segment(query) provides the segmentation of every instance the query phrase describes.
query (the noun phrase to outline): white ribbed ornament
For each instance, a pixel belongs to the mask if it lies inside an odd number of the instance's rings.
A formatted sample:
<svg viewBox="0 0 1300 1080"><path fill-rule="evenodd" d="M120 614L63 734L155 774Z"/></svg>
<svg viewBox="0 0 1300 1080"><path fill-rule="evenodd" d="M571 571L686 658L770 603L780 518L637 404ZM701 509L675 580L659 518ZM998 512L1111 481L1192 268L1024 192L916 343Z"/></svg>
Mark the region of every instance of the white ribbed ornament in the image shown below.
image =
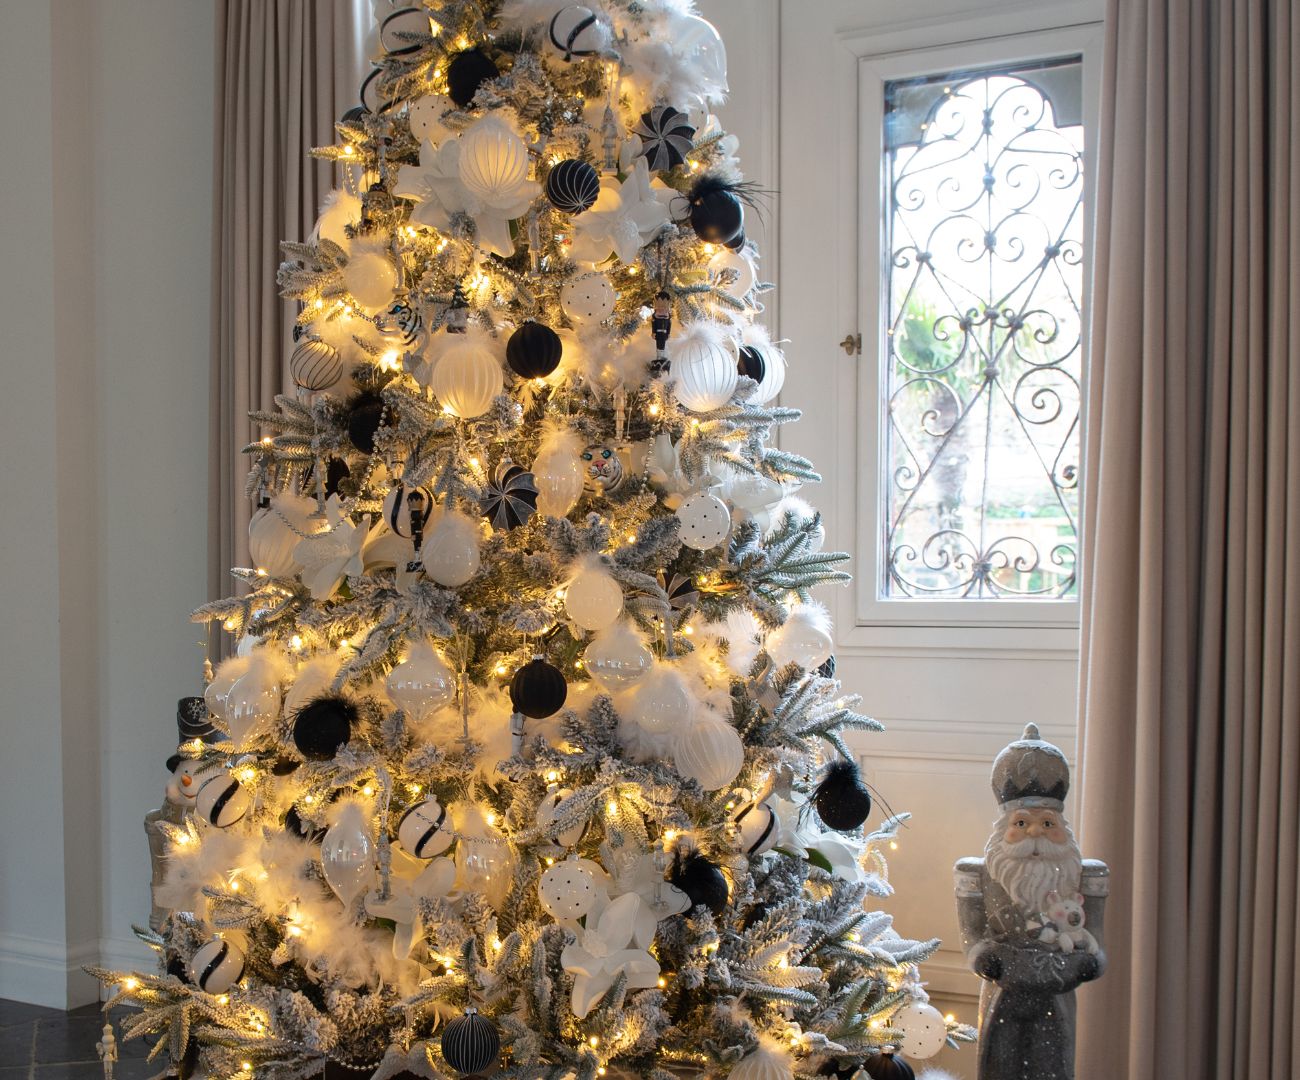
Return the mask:
<svg viewBox="0 0 1300 1080"><path fill-rule="evenodd" d="M787 364L782 350L772 344L764 342L750 345L761 355L764 366L764 373L753 396L749 399L751 404L761 405L769 403L777 397L783 386L786 376Z"/></svg>
<svg viewBox="0 0 1300 1080"><path fill-rule="evenodd" d="M505 386L501 365L490 349L472 337L450 347L437 361L429 380L430 389L446 411L462 419L474 419L485 414Z"/></svg>
<svg viewBox="0 0 1300 1080"><path fill-rule="evenodd" d="M303 535L309 531L306 521L316 510L315 500L288 494L274 496L268 507L258 509L249 521L249 551L254 567L266 571L270 577L289 577L294 574L297 566L293 559L293 552Z"/></svg>
<svg viewBox="0 0 1300 1080"><path fill-rule="evenodd" d="M742 739L731 725L709 712L701 710L694 723L690 725L678 736L674 749L674 759L678 772L685 777L695 779L706 791L715 791L727 786L739 775L744 762L744 751Z"/></svg>
<svg viewBox="0 0 1300 1080"><path fill-rule="evenodd" d="M694 412L709 412L721 407L731 399L738 382L738 347L733 339L714 333L697 332L682 335L668 349L677 400L687 409Z"/></svg>
<svg viewBox="0 0 1300 1080"><path fill-rule="evenodd" d="M468 191L489 205L499 207L517 202L528 183L529 156L525 144L498 114L490 114L474 124L462 134L458 168L461 182Z"/></svg>

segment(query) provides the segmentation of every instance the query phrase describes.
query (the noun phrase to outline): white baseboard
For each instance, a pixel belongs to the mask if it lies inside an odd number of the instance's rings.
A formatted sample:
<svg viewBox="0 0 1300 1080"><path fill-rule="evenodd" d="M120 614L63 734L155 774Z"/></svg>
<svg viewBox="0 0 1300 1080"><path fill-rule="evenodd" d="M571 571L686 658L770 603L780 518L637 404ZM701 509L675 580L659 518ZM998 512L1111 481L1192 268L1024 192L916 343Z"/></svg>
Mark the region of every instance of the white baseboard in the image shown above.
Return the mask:
<svg viewBox="0 0 1300 1080"><path fill-rule="evenodd" d="M68 947L64 943L8 932L0 932L0 997L60 1009L68 1009L100 1000L98 983L81 969L85 965L99 962L100 949L97 940Z"/></svg>

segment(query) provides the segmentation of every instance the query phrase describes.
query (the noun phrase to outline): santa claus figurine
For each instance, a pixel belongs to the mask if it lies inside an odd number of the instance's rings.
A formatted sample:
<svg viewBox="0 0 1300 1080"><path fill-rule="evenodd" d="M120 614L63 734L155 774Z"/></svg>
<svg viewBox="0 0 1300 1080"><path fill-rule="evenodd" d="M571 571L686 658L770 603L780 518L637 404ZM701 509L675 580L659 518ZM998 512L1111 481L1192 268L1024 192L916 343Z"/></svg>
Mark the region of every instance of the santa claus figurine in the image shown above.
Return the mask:
<svg viewBox="0 0 1300 1080"><path fill-rule="evenodd" d="M1100 976L1105 969L1103 918L1109 871L1103 862L1083 859L1063 812L1069 785L1069 765L1058 747L1041 739L1036 725L1028 724L1022 738L1004 748L993 763L992 786L1001 810L983 856L959 859L955 869L958 912L965 953L973 970L984 980L980 997L978 1080L1074 1080L1075 987Z"/></svg>

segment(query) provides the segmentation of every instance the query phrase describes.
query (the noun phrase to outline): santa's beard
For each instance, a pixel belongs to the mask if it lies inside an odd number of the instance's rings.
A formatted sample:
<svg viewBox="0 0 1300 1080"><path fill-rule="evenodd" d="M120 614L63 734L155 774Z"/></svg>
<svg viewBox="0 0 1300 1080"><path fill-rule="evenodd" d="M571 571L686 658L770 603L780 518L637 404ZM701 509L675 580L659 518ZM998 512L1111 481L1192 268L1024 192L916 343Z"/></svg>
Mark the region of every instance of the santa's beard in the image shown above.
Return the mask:
<svg viewBox="0 0 1300 1080"><path fill-rule="evenodd" d="M1027 913L1038 913L1047 910L1049 893L1056 892L1063 896L1072 896L1077 892L1081 874L1081 856L1071 831L1062 819L1060 826L1066 837L1065 841L1058 842L1040 838L1008 842L1003 838L1012 815L1006 814L998 821L985 849L985 863L989 876L1006 891L1013 901Z"/></svg>

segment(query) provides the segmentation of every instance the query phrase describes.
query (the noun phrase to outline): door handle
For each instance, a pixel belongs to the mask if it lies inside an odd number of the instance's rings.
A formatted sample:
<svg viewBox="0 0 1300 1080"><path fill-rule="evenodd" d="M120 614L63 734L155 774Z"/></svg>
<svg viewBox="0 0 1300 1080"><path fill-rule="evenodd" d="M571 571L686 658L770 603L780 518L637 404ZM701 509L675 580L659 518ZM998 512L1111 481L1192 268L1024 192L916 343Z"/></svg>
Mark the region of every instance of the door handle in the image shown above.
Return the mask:
<svg viewBox="0 0 1300 1080"><path fill-rule="evenodd" d="M862 337L861 333L848 333L845 337L839 344L850 357L856 354L861 354L862 348Z"/></svg>

